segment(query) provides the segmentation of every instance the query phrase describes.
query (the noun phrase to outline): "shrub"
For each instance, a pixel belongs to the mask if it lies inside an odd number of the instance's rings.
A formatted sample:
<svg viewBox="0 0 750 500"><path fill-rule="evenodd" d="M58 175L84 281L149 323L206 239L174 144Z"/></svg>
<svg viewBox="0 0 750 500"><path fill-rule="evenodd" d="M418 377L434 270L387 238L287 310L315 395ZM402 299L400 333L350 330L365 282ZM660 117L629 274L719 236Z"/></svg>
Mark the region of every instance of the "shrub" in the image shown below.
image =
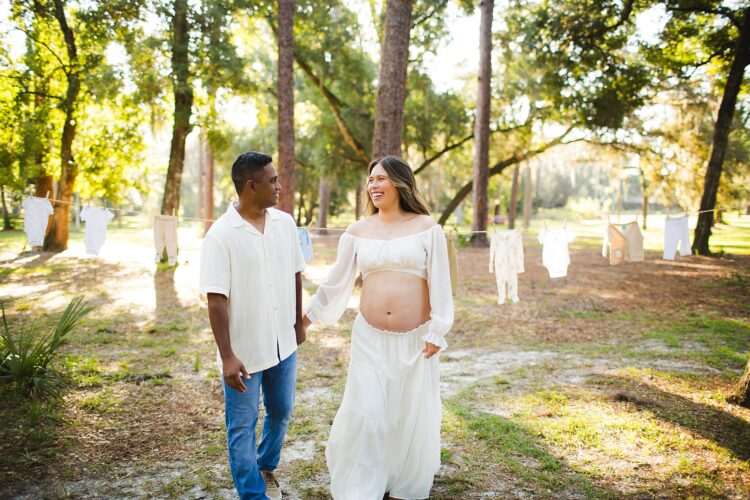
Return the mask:
<svg viewBox="0 0 750 500"><path fill-rule="evenodd" d="M0 333L0 383L25 397L36 399L51 397L59 398L66 384L62 375L51 367L51 363L57 355L57 351L67 340L68 335L79 320L94 309L80 295L72 300L60 317L53 332L47 335L40 334L38 320L34 321L30 327L19 330L17 334L11 334L6 318L4 308L1 303L3 325L3 329Z"/></svg>

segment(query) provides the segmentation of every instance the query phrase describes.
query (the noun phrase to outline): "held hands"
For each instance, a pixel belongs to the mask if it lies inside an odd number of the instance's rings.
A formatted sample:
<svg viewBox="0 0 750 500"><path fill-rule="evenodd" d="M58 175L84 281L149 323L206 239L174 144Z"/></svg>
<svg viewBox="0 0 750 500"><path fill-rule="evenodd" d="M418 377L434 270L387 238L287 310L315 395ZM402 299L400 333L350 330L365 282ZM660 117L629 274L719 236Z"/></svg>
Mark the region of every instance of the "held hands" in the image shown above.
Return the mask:
<svg viewBox="0 0 750 500"><path fill-rule="evenodd" d="M422 352L424 353L425 357L425 358L429 359L430 358L438 352L441 348L440 346L433 344L429 342L425 342L425 347Z"/></svg>
<svg viewBox="0 0 750 500"><path fill-rule="evenodd" d="M306 338L306 333L307 325L304 324L304 321L298 321L295 325L296 342L298 346L305 342Z"/></svg>
<svg viewBox="0 0 750 500"><path fill-rule="evenodd" d="M243 378L249 380L250 376L247 372L242 362L233 354L226 359L222 359L222 366L223 376L228 386L243 394L247 389L242 380Z"/></svg>

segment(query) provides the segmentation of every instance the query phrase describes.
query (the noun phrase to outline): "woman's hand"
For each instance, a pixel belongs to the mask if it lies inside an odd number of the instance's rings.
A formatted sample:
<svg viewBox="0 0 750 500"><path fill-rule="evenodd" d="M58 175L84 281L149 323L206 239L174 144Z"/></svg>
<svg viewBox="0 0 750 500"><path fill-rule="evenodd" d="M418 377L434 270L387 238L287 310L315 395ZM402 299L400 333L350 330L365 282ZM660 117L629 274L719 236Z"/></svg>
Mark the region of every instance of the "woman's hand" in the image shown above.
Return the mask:
<svg viewBox="0 0 750 500"><path fill-rule="evenodd" d="M425 358L429 359L441 349L441 347L437 345L433 344L429 342L425 342L425 347L423 351Z"/></svg>

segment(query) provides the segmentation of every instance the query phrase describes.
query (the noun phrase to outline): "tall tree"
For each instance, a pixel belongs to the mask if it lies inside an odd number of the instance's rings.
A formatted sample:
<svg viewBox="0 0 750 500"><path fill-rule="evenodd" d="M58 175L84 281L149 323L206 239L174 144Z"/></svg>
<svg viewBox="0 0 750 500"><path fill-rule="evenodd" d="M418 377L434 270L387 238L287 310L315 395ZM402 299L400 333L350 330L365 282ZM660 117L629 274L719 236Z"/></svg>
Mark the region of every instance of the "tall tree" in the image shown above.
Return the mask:
<svg viewBox="0 0 750 500"><path fill-rule="evenodd" d="M171 33L170 48L171 52L172 86L174 101L172 135L170 147L169 161L162 202L161 213L165 215L176 214L179 207L181 182L185 157L185 141L192 128L191 118L194 95L190 64L190 32L189 5L187 0L174 0L171 13Z"/></svg>
<svg viewBox="0 0 750 500"><path fill-rule="evenodd" d="M730 69L727 78L716 121L712 141L710 157L706 169L703 192L700 205L700 210L692 247L694 252L703 255L709 255L709 240L714 220L714 212L728 140L737 99L746 67L750 64L750 6L743 11L737 12L735 16L739 32Z"/></svg>
<svg viewBox="0 0 750 500"><path fill-rule="evenodd" d="M378 84L372 154L376 158L388 155L400 155L403 138L404 105L406 97L407 71L409 59L409 43L412 18L412 0L387 0L378 74Z"/></svg>
<svg viewBox="0 0 750 500"><path fill-rule="evenodd" d="M488 210L489 141L490 133L491 69L492 35L492 24L494 0L481 0L479 6L480 11L479 62L477 101L475 121L473 205L472 230L477 232L472 235L472 246L487 246L488 242L486 235Z"/></svg>
<svg viewBox="0 0 750 500"><path fill-rule="evenodd" d="M295 162L294 107L294 81L293 74L294 52L294 0L278 0L277 6L278 14L278 79L277 83L278 105L278 157L279 179L282 186L280 208L294 216L295 192Z"/></svg>
<svg viewBox="0 0 750 500"><path fill-rule="evenodd" d="M67 58L67 62L63 68L67 85L64 98L61 103L61 108L65 114L60 145L60 174L57 192L55 196L55 210L50 227L44 241L44 251L60 252L67 248L71 204L73 199L74 186L78 172L78 168L73 155L73 143L75 139L78 115L79 101L79 94L81 89L80 66L75 34L68 21L63 0L53 0L52 5L36 3L37 9L43 9L53 16L57 22L64 41Z"/></svg>

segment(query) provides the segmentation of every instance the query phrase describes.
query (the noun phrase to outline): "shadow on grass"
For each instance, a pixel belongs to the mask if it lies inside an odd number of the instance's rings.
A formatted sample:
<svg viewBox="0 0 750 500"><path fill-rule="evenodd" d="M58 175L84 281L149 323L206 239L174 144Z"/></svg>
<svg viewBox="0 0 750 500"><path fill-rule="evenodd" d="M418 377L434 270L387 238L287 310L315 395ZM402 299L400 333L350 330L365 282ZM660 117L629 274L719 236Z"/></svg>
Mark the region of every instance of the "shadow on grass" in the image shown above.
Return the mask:
<svg viewBox="0 0 750 500"><path fill-rule="evenodd" d="M595 383L608 386L617 390L612 396L619 400L631 402L640 408L649 410L659 419L677 425L705 438L728 450L741 460L750 460L750 423L714 407L698 403L684 397L626 377L603 375L591 381Z"/></svg>
<svg viewBox="0 0 750 500"><path fill-rule="evenodd" d="M512 421L501 416L461 404L467 394L459 395L444 403L443 431L454 444L465 447L461 452L461 459L456 463L452 462L450 450L443 450L442 462L451 472L437 477L431 498L452 499L479 492L504 498L620 498L622 493L597 484L590 478L568 466L563 459L551 453L540 444L537 436Z"/></svg>

